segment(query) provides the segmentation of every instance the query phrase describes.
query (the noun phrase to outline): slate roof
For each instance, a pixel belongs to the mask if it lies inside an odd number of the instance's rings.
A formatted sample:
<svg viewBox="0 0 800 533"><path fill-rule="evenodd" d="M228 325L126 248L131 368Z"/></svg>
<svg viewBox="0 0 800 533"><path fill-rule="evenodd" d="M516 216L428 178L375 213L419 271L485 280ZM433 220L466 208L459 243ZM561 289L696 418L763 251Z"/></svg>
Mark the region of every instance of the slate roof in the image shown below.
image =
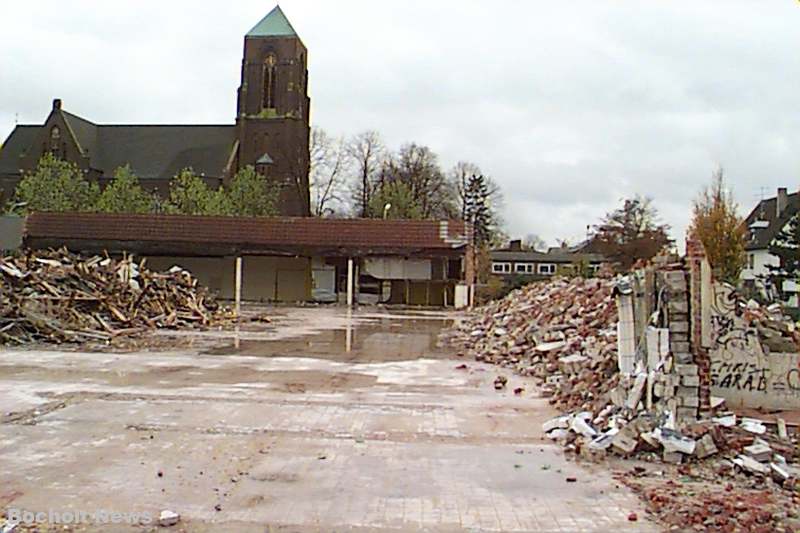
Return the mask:
<svg viewBox="0 0 800 533"><path fill-rule="evenodd" d="M200 254L205 255L212 245L227 245L241 250L262 251L278 248L286 250L329 249L392 250L396 252L425 250L449 252L464 249L468 242L464 222L458 221L355 219L326 219L306 217L268 217L260 218L185 216L181 215L126 215L79 213L34 213L27 218L25 226L26 244L35 246L44 242L49 246L60 243L67 245L80 241L131 243L130 250L147 249L146 243L188 244L197 245Z"/></svg>
<svg viewBox="0 0 800 533"><path fill-rule="evenodd" d="M0 152L0 175L13 175L19 173L19 163L20 157L36 139L40 132L42 126L28 125L17 125L4 143Z"/></svg>
<svg viewBox="0 0 800 533"><path fill-rule="evenodd" d="M247 37L282 37L297 36L296 32L279 6L277 6L271 11L245 35Z"/></svg>
<svg viewBox="0 0 800 533"><path fill-rule="evenodd" d="M748 233L747 238L746 250L758 250L767 249L769 244L790 219L800 208L800 193L787 194L788 204L779 218L777 212L777 197L761 200L745 219L745 225ZM755 228L751 227L755 221L766 221L768 224L766 228Z"/></svg>
<svg viewBox="0 0 800 533"><path fill-rule="evenodd" d="M89 156L91 167L110 177L116 168L128 164L140 179L170 179L183 168L190 167L198 174L210 177L221 177L231 154L235 140L235 125L99 125L65 111L59 110L83 153ZM15 128L0 152L0 174L18 174L20 155L35 141L43 126L22 125Z"/></svg>

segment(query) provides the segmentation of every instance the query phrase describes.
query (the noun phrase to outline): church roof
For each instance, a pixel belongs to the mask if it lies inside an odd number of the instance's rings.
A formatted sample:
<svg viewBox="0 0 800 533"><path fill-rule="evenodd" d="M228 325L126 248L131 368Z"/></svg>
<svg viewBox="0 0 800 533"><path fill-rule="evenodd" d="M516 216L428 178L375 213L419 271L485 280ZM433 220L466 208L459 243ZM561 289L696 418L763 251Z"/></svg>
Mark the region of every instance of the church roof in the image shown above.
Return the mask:
<svg viewBox="0 0 800 533"><path fill-rule="evenodd" d="M155 179L170 179L184 168L191 167L197 174L209 177L221 177L228 161L235 141L235 125L103 125L94 123L65 111L60 112L84 155L88 156L90 166L102 172L104 176L111 176L116 168L129 164L134 173L142 180ZM19 173L20 157L28 150L32 148L44 126L17 125L0 151L0 175L13 175Z"/></svg>
<svg viewBox="0 0 800 533"><path fill-rule="evenodd" d="M266 16L247 33L245 37L275 37L298 36L279 5L272 10Z"/></svg>

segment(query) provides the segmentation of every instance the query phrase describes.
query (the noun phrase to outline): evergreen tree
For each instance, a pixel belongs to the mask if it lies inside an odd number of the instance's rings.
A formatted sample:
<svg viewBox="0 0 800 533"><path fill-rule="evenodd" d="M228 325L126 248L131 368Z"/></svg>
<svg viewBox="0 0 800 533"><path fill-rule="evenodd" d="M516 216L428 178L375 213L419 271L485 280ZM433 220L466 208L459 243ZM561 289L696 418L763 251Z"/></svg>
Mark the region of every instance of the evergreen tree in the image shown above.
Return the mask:
<svg viewBox="0 0 800 533"><path fill-rule="evenodd" d="M770 254L778 257L780 263L776 266L769 266L768 278L777 289L782 292L784 280L797 280L800 275L800 212L794 214L768 245L768 250Z"/></svg>
<svg viewBox="0 0 800 533"><path fill-rule="evenodd" d="M59 159L48 153L41 158L34 172L26 174L17 186L11 204L19 206L19 210L25 213L37 211L73 212L85 212L94 210L99 193L99 187L96 183L87 181L82 172L75 164Z"/></svg>
<svg viewBox="0 0 800 533"><path fill-rule="evenodd" d="M473 240L476 246L480 247L487 244L491 241L493 233L493 223L490 205L490 195L484 175L474 174L468 180L464 195L464 211L465 221L472 225L473 236Z"/></svg>
<svg viewBox="0 0 800 533"><path fill-rule="evenodd" d="M154 195L142 189L137 176L132 171L128 165L116 169L113 179L101 193L97 202L96 208L97 212L114 213L150 213L155 211L156 202Z"/></svg>

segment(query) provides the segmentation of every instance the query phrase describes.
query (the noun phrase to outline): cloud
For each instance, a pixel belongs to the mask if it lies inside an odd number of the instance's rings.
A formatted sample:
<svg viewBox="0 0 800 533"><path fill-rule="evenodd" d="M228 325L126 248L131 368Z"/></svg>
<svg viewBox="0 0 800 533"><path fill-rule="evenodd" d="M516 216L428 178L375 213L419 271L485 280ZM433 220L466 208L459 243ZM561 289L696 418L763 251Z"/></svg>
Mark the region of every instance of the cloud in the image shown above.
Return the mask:
<svg viewBox="0 0 800 533"><path fill-rule="evenodd" d="M504 217L511 235L540 234L552 243L557 238L577 238L624 197L639 194L650 196L679 239L688 223L691 201L718 164L723 166L744 211L779 186L800 187L800 118L798 102L800 32L796 31L800 8L796 2L684 1L634 3L609 0L567 2L475 1L401 2L284 0L282 6L309 49L312 121L335 134L351 134L367 129L378 129L392 147L411 140L430 146L447 166L464 159L476 163L502 186L506 197ZM68 110L99 122L232 123L244 33L273 6L251 0L224 7L215 2L190 1L121 3L74 2L68 10L54 0L6 6L0 32L4 53L0 58L0 137L10 133L17 113L20 122L41 123L54 97L62 97Z"/></svg>

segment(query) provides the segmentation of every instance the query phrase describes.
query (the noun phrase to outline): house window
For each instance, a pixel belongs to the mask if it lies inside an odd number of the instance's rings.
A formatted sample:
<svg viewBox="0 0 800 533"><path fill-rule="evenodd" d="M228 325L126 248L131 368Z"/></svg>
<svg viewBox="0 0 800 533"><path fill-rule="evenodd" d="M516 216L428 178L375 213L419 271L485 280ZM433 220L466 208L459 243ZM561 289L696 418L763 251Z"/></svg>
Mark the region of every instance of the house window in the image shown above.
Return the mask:
<svg viewBox="0 0 800 533"><path fill-rule="evenodd" d="M515 272L523 274L531 274L535 272L535 265L526 263L515 263Z"/></svg>
<svg viewBox="0 0 800 533"><path fill-rule="evenodd" d="M492 267L492 272L496 274L505 274L511 272L511 263L493 262Z"/></svg>
<svg viewBox="0 0 800 533"><path fill-rule="evenodd" d="M543 263L538 265L538 273L544 275L551 275L555 274L556 270L556 264L549 264Z"/></svg>

